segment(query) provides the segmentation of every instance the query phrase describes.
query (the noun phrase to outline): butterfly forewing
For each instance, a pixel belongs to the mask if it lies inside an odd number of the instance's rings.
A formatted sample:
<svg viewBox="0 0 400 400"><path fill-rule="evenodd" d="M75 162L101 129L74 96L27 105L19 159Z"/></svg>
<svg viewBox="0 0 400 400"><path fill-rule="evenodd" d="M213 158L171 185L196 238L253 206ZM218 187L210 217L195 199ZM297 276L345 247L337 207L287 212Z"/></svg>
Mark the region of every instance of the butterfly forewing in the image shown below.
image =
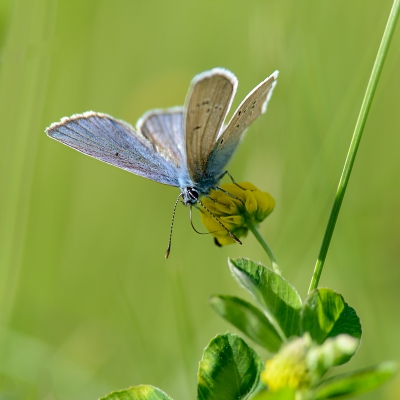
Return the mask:
<svg viewBox="0 0 400 400"><path fill-rule="evenodd" d="M184 117L184 125L186 144L186 148L187 166L190 177L195 182L199 182L204 176L207 160L212 148L219 133L231 104L237 85L237 79L231 72L217 68L199 75L193 79L188 95L186 103L186 114Z"/></svg>
<svg viewBox="0 0 400 400"><path fill-rule="evenodd" d="M216 175L220 174L229 160L248 126L257 118L266 111L267 104L272 94L273 89L276 83L278 75L278 71L275 72L253 89L245 98L236 111L221 135L218 138L214 146L207 162L206 173L212 175Z"/></svg>
<svg viewBox="0 0 400 400"><path fill-rule="evenodd" d="M179 167L185 163L184 135L183 134L183 107L176 107L171 109L161 110L152 110L143 115L138 122L137 125L138 130L150 141L156 151L168 161Z"/></svg>
<svg viewBox="0 0 400 400"><path fill-rule="evenodd" d="M53 124L45 130L49 136L83 153L120 168L140 176L165 184L173 186L179 186L177 178L177 168L153 150L152 145L129 125L104 114L89 112L79 115L75 115L69 118L64 118L58 123Z"/></svg>

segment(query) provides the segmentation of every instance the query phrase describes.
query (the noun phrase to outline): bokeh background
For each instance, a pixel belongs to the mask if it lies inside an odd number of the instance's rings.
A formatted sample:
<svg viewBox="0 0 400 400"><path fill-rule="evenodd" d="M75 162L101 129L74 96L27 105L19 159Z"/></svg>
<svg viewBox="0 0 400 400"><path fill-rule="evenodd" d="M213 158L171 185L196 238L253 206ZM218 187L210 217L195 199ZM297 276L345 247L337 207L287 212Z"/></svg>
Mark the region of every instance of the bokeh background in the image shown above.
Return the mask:
<svg viewBox="0 0 400 400"><path fill-rule="evenodd" d="M228 274L227 257L243 256L269 263L257 241L249 236L242 246L215 247L211 237L192 232L186 207L178 207L170 259L164 260L172 210L178 190L149 181L90 158L47 138L43 130L61 117L90 110L105 112L133 124L147 109L182 105L192 76L215 66L229 68L240 79L234 109L251 89L277 68L281 74L267 113L252 125L228 169L237 181L250 181L275 196L277 208L260 228L275 253L287 278L305 297L365 88L391 6L391 0L370 1L184 0L0 0L0 8L0 346L0 399L95 399L111 391L143 383L157 385L175 399L195 399L197 367L204 347L215 334L235 330L213 312L207 303L210 294L233 294L249 298ZM400 179L400 29L396 30L377 91L320 283L336 290L358 311L363 327L363 341L357 356L340 371L359 368L389 359L400 359ZM359 399L400 399L400 376L379 390ZM269 355L253 344L265 359Z"/></svg>

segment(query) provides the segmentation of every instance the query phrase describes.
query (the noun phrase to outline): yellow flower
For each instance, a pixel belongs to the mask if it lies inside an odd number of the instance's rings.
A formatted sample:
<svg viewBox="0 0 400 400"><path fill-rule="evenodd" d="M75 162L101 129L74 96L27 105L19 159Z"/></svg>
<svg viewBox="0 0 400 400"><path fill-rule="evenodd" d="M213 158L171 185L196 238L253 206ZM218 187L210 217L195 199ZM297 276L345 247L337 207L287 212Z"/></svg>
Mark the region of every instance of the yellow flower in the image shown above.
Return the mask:
<svg viewBox="0 0 400 400"><path fill-rule="evenodd" d="M275 201L269 193L260 191L257 187L250 183L246 182L242 182L237 184L224 184L220 187L229 194L225 193L220 190L212 190L209 197L212 198L203 197L202 202L213 215L218 218L225 227L238 238L246 236L250 225L257 225L265 219L273 210L275 205ZM221 226L210 213L203 210L202 215L202 221L208 230L215 238L217 244L223 245L235 243L234 239Z"/></svg>
<svg viewBox="0 0 400 400"><path fill-rule="evenodd" d="M289 388L297 390L306 388L310 386L311 382L307 357L307 352L310 345L310 339L298 338L284 345L280 352L266 362L264 371L261 374L261 380L269 387L270 391L276 391L283 388Z"/></svg>

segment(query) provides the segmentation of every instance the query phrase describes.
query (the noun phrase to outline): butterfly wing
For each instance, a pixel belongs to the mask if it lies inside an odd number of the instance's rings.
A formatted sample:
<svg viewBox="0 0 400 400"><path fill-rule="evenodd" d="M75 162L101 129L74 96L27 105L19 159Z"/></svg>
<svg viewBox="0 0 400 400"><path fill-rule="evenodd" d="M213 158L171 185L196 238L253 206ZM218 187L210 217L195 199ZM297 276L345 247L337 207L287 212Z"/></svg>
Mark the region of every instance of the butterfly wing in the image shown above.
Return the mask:
<svg viewBox="0 0 400 400"><path fill-rule="evenodd" d="M153 146L155 150L167 160L178 167L184 165L185 161L185 154L183 128L183 107L174 107L174 108L163 110L152 110L144 114L139 120L137 124L137 128L143 135Z"/></svg>
<svg viewBox="0 0 400 400"><path fill-rule="evenodd" d="M250 124L262 114L266 111L267 104L272 94L273 89L277 83L278 71L276 71L252 90L241 103L223 132L218 138L212 150L207 163L206 173L214 176L220 174L225 166L228 162L240 141L245 131Z"/></svg>
<svg viewBox="0 0 400 400"><path fill-rule="evenodd" d="M165 184L173 186L179 186L177 177L178 173L177 168L154 150L151 144L128 124L101 113L87 112L80 115L74 115L69 118L63 118L60 122L52 124L46 131L47 135L85 154L140 176Z"/></svg>
<svg viewBox="0 0 400 400"><path fill-rule="evenodd" d="M237 78L230 72L220 68L216 68L197 75L192 81L186 101L184 120L184 125L186 152L186 159L189 176L195 183L199 183L203 179L207 161L209 155L217 138L229 109L237 87Z"/></svg>

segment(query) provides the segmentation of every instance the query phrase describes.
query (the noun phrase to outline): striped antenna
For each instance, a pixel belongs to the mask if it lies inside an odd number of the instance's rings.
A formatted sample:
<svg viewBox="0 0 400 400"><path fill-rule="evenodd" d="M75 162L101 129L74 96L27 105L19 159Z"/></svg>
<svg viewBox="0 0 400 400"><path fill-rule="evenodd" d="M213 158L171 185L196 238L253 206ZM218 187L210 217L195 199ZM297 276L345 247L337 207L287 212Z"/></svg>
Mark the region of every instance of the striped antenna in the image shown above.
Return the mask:
<svg viewBox="0 0 400 400"><path fill-rule="evenodd" d="M173 227L176 210L178 203L180 199L183 195L184 194L180 193L175 203L173 211L170 229L170 233L169 237L168 246L165 255L166 260L169 256L171 248L172 236Z"/></svg>

